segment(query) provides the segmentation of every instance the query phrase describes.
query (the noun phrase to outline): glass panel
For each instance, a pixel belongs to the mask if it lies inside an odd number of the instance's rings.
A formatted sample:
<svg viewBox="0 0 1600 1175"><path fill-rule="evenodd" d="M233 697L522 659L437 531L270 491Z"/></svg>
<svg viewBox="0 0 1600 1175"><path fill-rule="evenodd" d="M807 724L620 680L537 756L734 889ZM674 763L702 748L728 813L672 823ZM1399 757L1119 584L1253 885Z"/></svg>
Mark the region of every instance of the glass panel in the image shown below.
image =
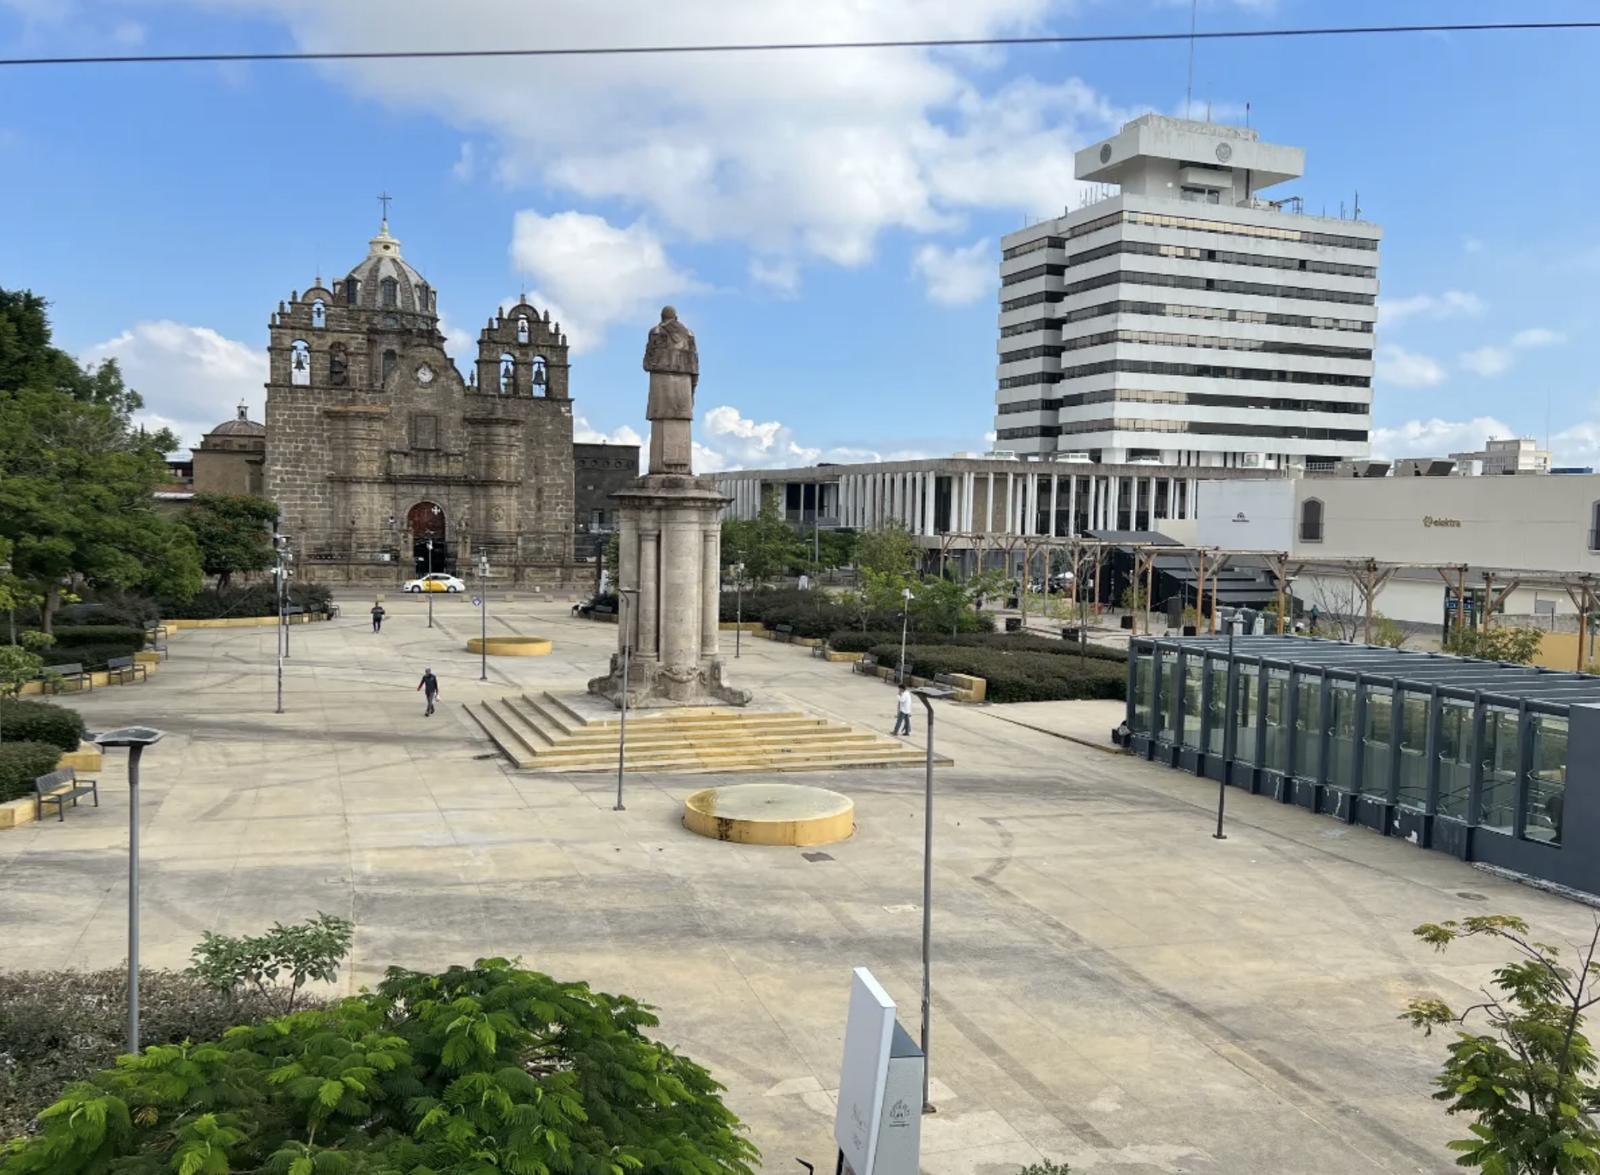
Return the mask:
<svg viewBox="0 0 1600 1175"><path fill-rule="evenodd" d="M1178 710L1176 703L1178 663L1176 653L1157 654L1155 669L1159 674L1158 693L1159 714L1157 718L1158 737L1170 745L1178 740L1176 727Z"/></svg>
<svg viewBox="0 0 1600 1175"><path fill-rule="evenodd" d="M1469 703L1446 701L1441 703L1439 742L1439 782L1438 813L1464 820L1468 815L1473 751L1473 708Z"/></svg>
<svg viewBox="0 0 1600 1175"><path fill-rule="evenodd" d="M1236 762L1250 764L1255 762L1255 743L1257 723L1259 716L1259 686L1256 666L1242 663L1236 668L1235 730L1233 756Z"/></svg>
<svg viewBox="0 0 1600 1175"><path fill-rule="evenodd" d="M1561 841L1567 761L1567 741L1568 723L1566 718L1537 714L1532 717L1532 760L1524 821L1525 838L1559 845Z"/></svg>
<svg viewBox="0 0 1600 1175"><path fill-rule="evenodd" d="M1409 692L1402 695L1402 710L1398 802L1407 807L1423 809L1426 803L1427 771L1426 747L1429 710L1429 697Z"/></svg>
<svg viewBox="0 0 1600 1175"><path fill-rule="evenodd" d="M1209 703L1207 709L1207 753L1218 755L1223 754L1226 726L1227 667L1225 662L1218 660L1208 661L1208 671L1210 675Z"/></svg>
<svg viewBox="0 0 1600 1175"><path fill-rule="evenodd" d="M1135 656L1133 679L1133 698L1131 730L1136 733L1147 733L1150 729L1150 691L1152 668L1152 658L1147 653Z"/></svg>
<svg viewBox="0 0 1600 1175"><path fill-rule="evenodd" d="M1264 698L1265 752L1263 766L1281 772L1288 772L1289 730L1287 726L1288 671L1269 668Z"/></svg>
<svg viewBox="0 0 1600 1175"><path fill-rule="evenodd" d="M1355 688L1353 684L1335 681L1331 687L1329 726L1329 755L1327 783L1347 791L1353 790L1355 743Z"/></svg>
<svg viewBox="0 0 1600 1175"><path fill-rule="evenodd" d="M1191 657L1185 660L1184 673L1182 735L1182 746L1197 750L1201 747L1202 719L1201 703L1204 666L1202 659L1198 657Z"/></svg>
<svg viewBox="0 0 1600 1175"><path fill-rule="evenodd" d="M1367 687L1365 724L1362 735L1363 769L1361 795L1386 797L1388 792L1393 726L1391 691L1386 687Z"/></svg>
<svg viewBox="0 0 1600 1175"><path fill-rule="evenodd" d="M1480 827L1509 834L1512 830L1516 787L1520 761L1517 713L1511 710L1488 708L1485 714L1485 734L1483 752L1483 776Z"/></svg>
<svg viewBox="0 0 1600 1175"><path fill-rule="evenodd" d="M1321 712L1321 678L1302 678L1296 683L1297 699L1296 731L1293 760L1293 773L1300 778L1316 779L1320 769L1322 725Z"/></svg>

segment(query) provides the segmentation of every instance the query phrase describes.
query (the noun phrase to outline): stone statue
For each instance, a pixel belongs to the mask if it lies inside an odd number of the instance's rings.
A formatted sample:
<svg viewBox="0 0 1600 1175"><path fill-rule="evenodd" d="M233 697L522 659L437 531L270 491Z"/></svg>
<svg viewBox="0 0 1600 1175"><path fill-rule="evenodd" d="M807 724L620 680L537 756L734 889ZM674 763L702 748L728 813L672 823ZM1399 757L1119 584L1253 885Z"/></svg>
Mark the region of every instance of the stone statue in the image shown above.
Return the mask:
<svg viewBox="0 0 1600 1175"><path fill-rule="evenodd" d="M649 331L642 367L649 373L649 388L646 414L651 426L648 474L691 475L693 401L699 373L698 356L694 335L678 318L672 305L662 308L660 323Z"/></svg>

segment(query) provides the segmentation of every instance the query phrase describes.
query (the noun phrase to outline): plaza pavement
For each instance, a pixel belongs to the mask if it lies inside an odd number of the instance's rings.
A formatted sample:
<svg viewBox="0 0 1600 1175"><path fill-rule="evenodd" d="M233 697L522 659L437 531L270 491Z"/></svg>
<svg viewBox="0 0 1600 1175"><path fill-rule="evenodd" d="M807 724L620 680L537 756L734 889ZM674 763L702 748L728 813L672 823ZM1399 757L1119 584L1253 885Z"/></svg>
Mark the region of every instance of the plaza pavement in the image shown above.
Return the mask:
<svg viewBox="0 0 1600 1175"><path fill-rule="evenodd" d="M797 1172L796 1156L829 1168L831 1115L851 966L871 967L916 1035L923 775L902 768L787 777L844 790L857 801L856 837L821 851L736 846L698 838L678 825L683 797L715 776L634 774L627 779L627 811L613 812L615 776L510 774L459 709L461 702L518 688L577 688L602 665L616 629L570 618L565 603L495 600L490 631L542 633L556 641L551 658L491 660L487 687L463 645L478 619L466 600L439 600L432 632L421 601L390 595L384 633L372 635L362 600L346 598L343 620L293 629L285 715L273 714L272 629L185 631L151 683L72 698L94 728L138 720L170 732L144 759L143 926L146 964L180 966L204 929L244 933L325 910L355 920L355 951L341 985L372 983L389 963L434 968L498 953L658 1005L663 1036L714 1071L773 1171ZM1041 703L1008 707L939 705L939 747L956 761L938 774L934 944L933 1115L923 1120L924 1170L1005 1175L1044 1154L1096 1175L1169 1172L1283 1175L1452 1171L1443 1143L1461 1132L1427 1096L1446 1040L1426 1040L1395 1019L1413 992L1464 1000L1497 956L1471 943L1437 956L1410 936L1415 923L1490 911L1518 912L1551 942L1588 936L1591 911L1448 859L1259 798L1231 794L1227 840L1211 838L1215 793L1206 783L1095 747L1118 716L1116 703ZM120 752L102 772L102 805L0 835L0 967L112 966L124 958L127 795ZM792 647L747 639L732 677L762 694L882 730L891 722L892 690ZM425 721L415 684L427 664L444 683L440 714Z"/></svg>

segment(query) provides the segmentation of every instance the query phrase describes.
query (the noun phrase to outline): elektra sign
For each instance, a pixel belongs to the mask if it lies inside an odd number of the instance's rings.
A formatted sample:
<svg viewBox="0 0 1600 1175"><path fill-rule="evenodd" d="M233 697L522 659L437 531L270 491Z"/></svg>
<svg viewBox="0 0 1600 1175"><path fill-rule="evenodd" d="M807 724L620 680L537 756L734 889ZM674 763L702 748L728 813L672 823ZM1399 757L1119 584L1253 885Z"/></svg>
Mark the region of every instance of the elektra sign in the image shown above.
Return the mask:
<svg viewBox="0 0 1600 1175"><path fill-rule="evenodd" d="M1425 515L1422 520L1424 528L1460 528L1463 523L1458 519Z"/></svg>

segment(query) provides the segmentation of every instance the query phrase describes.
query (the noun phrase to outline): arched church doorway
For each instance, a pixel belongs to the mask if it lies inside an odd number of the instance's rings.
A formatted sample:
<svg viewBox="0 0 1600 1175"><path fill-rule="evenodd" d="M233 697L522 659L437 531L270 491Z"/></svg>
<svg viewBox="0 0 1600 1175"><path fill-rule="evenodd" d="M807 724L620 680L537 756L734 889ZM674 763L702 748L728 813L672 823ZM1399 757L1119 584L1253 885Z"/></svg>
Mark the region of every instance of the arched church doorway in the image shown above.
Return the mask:
<svg viewBox="0 0 1600 1175"><path fill-rule="evenodd" d="M407 531L412 536L414 561L417 576L447 570L451 562L446 527L446 517L442 508L434 502L422 501L412 506L406 516ZM432 540L431 552L428 543Z"/></svg>

